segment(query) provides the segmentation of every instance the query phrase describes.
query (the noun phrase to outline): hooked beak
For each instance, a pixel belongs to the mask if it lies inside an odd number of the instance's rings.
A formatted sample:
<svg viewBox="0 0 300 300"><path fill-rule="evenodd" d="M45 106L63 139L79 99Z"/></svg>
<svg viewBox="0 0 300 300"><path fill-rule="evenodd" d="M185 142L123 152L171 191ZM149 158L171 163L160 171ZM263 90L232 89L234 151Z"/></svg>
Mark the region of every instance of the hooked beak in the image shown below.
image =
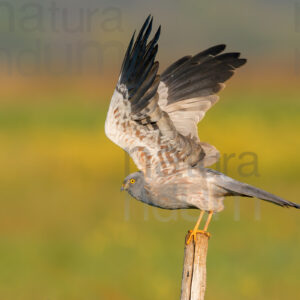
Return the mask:
<svg viewBox="0 0 300 300"><path fill-rule="evenodd" d="M121 192L127 190L128 186L128 184L123 183L120 189Z"/></svg>

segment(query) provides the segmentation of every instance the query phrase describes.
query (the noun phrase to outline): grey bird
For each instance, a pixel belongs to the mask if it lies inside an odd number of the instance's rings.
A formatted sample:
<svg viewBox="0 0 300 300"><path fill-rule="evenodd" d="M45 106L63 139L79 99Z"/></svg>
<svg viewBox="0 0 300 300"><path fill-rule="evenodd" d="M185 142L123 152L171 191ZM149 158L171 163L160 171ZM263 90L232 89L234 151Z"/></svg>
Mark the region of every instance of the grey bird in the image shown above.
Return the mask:
<svg viewBox="0 0 300 300"><path fill-rule="evenodd" d="M219 153L215 147L199 139L197 125L202 119L207 111L220 99L216 94L225 87L224 82L234 74L235 69L240 67L246 63L246 59L240 58L240 53L223 53L226 45L216 45L193 56L189 55L180 58L159 75L158 71L159 63L155 60L158 48L158 41L160 33L160 26L152 39L148 41L152 28L153 18L149 15L136 38L134 33L127 49L116 88L112 97L105 124L105 130L107 137L126 151L130 155L140 171L129 175L125 179L122 186L122 190L126 190L133 197L149 205L165 209L187 209L192 208L201 210L200 216L188 239L188 243L193 239L198 231L208 235L207 229L213 213L221 212L224 208L223 201L226 196L234 196L255 197L283 207L292 207L300 209L300 205L283 199L260 189L233 179L221 173L207 167L218 161ZM209 213L203 230L197 230L205 211Z"/></svg>

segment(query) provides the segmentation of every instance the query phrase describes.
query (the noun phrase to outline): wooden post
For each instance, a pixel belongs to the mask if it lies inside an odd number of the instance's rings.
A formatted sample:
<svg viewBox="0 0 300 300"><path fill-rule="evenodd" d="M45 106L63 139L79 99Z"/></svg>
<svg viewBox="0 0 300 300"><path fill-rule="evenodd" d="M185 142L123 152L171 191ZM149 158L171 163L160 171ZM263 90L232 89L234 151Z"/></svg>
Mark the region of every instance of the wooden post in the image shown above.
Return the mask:
<svg viewBox="0 0 300 300"><path fill-rule="evenodd" d="M187 245L186 242L190 234L191 233L187 233L185 240L184 262L182 278L181 295L181 300L204 300L205 291L206 287L206 261L208 246L208 241L209 237L206 235L201 233L197 233L195 241L194 240Z"/></svg>

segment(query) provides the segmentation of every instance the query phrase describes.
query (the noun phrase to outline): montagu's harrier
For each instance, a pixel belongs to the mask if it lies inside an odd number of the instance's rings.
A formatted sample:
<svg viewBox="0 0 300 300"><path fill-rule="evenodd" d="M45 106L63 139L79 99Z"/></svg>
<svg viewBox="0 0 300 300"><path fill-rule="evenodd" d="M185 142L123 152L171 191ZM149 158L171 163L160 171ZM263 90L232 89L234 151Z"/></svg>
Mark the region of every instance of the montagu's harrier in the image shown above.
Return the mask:
<svg viewBox="0 0 300 300"><path fill-rule="evenodd" d="M198 136L197 125L202 119L207 111L219 100L217 94L224 86L224 82L232 76L235 70L245 64L247 60L240 58L240 53L223 53L226 45L217 45L192 56L185 56L175 62L160 75L158 73L159 64L155 59L158 48L157 44L160 33L160 26L149 43L148 39L152 29L152 19L149 15L136 38L134 33L124 58L119 79L111 101L105 124L105 131L108 138L129 153L140 171L129 175L125 178L122 189L128 191L131 196L147 204L166 209L179 209L196 208L201 210L200 216L190 236L189 242L199 231L206 234L212 213L222 211L224 197L235 195L249 197L256 197L284 207L290 207L300 208L300 205L285 200L272 194L244 183L235 180L221 173L206 167L215 163L219 158L219 153L216 148L207 143L200 141ZM197 230L204 212L210 213L203 230Z"/></svg>

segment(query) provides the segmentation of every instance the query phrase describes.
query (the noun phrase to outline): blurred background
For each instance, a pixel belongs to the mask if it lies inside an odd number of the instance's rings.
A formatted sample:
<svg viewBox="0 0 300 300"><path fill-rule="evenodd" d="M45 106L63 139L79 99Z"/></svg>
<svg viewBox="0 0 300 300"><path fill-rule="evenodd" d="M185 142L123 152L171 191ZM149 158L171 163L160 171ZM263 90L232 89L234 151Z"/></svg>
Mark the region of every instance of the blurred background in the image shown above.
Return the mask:
<svg viewBox="0 0 300 300"><path fill-rule="evenodd" d="M207 113L206 118L198 125L201 139L214 145L222 152L221 162L214 167L237 179L256 185L291 201L300 202L300 142L299 138L300 122L300 2L283 0L175 1L100 0L72 1L0 1L0 204L0 300L67 299L136 300L179 299L185 233L194 226L198 211L165 211L146 206L120 193L120 186L125 176L136 169L121 150L104 136L105 115L117 80L122 59L133 30L140 27L149 13L153 14L155 26L162 25L158 58L162 70L176 59L187 54L194 54L218 43L226 43L229 51L240 51L249 62L228 82L226 89L221 92L221 101ZM274 300L293 299L299 294L300 211L282 208L252 199L228 198L225 202L226 209L215 217L210 227L212 237L209 244L207 299L270 299Z"/></svg>

